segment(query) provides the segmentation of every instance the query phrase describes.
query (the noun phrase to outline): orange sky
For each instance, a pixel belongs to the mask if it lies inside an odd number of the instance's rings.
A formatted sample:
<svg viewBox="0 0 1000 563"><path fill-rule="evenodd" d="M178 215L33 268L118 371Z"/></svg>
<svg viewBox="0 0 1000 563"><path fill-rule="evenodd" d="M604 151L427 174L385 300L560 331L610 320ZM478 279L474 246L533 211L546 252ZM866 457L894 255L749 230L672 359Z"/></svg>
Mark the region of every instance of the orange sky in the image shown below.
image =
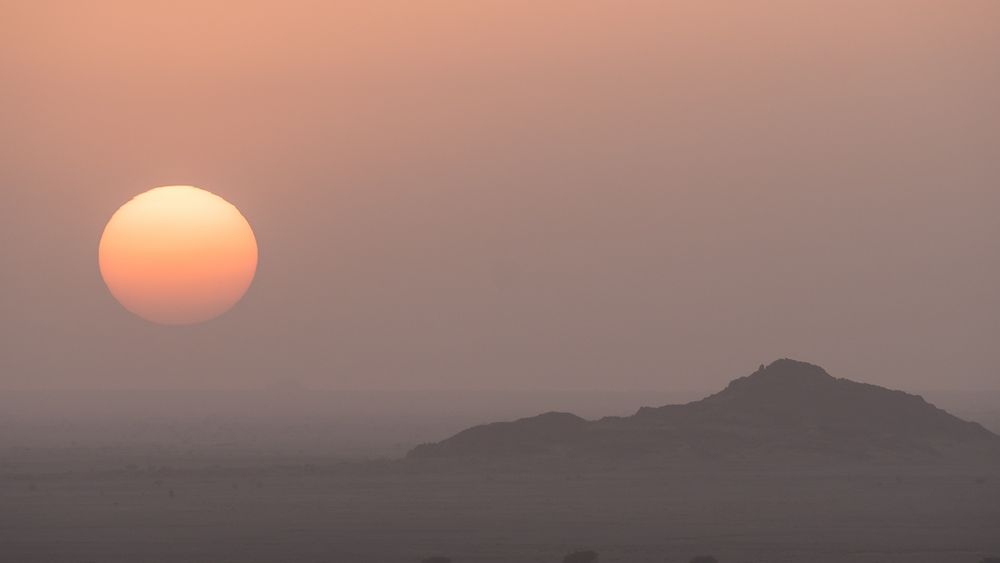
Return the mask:
<svg viewBox="0 0 1000 563"><path fill-rule="evenodd" d="M644 387L709 388L782 355L820 363L841 375L901 386L997 387L1000 267L995 241L1000 240L1000 74L1000 7L992 1L949 2L244 2L15 2L6 4L0 27L0 191L0 387L148 387L261 385L280 377L328 387L587 388ZM140 191L168 183L201 185L239 206L257 232L263 262L245 302L214 323L182 331L144 325L116 307L97 274L96 245L110 213Z"/></svg>

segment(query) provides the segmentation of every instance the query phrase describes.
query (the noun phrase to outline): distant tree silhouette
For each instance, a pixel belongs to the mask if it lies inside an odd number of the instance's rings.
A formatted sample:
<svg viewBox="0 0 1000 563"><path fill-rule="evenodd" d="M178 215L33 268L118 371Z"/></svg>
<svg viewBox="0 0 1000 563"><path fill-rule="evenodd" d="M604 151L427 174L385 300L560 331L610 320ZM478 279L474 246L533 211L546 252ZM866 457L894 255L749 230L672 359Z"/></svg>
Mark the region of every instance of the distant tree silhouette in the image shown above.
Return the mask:
<svg viewBox="0 0 1000 563"><path fill-rule="evenodd" d="M691 559L689 563L719 563L717 559L712 556L700 555L695 557Z"/></svg>
<svg viewBox="0 0 1000 563"><path fill-rule="evenodd" d="M598 559L598 553L591 550L579 551L568 554L563 559L563 563L597 563Z"/></svg>
<svg viewBox="0 0 1000 563"><path fill-rule="evenodd" d="M421 563L452 563L452 559L448 557L440 556L432 556L434 557L429 557L421 560Z"/></svg>

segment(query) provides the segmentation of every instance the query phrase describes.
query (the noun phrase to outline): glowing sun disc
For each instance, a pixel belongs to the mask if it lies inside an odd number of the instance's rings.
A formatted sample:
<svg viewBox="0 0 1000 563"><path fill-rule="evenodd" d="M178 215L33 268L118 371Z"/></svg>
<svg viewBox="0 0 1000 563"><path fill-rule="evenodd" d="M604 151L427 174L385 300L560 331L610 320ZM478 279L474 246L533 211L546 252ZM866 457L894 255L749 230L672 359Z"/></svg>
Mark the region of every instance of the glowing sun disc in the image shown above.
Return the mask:
<svg viewBox="0 0 1000 563"><path fill-rule="evenodd" d="M215 318L228 310L240 300L251 284L257 267L258 251L256 240L250 225L237 208L219 196L192 186L164 186L142 193L120 207L106 225L99 246L99 265L101 274L112 295L130 312L155 323L175 325L199 323Z"/></svg>

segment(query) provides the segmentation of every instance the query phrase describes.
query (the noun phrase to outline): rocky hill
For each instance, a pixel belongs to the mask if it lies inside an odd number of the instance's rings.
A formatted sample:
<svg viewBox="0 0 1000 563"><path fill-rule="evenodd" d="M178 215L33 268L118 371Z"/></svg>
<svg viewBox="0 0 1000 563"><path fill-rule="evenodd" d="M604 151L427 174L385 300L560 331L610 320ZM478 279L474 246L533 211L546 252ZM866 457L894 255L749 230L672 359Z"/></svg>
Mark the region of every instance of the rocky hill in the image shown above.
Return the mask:
<svg viewBox="0 0 1000 563"><path fill-rule="evenodd" d="M571 414L552 412L528 418L473 427L440 442L420 445L409 452L408 458L481 458L485 459L535 457L635 458L655 456L676 459L755 459L788 460L812 459L897 460L944 459L961 456L991 457L1000 455L1000 438L978 424L964 421L926 402L920 396L834 377L818 366L784 358L730 383L724 390L696 402L652 408L644 407L630 417L609 417L591 422Z"/></svg>

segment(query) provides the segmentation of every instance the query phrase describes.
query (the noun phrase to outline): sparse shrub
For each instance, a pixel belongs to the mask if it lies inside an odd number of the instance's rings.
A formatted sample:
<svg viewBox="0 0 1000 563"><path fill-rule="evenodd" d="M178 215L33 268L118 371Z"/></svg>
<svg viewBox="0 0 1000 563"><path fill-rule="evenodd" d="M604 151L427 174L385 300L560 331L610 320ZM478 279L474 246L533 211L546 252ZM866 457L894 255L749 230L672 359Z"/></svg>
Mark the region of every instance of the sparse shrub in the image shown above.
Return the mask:
<svg viewBox="0 0 1000 563"><path fill-rule="evenodd" d="M689 563L718 563L718 561L714 556L699 555L691 559Z"/></svg>
<svg viewBox="0 0 1000 563"><path fill-rule="evenodd" d="M563 559L563 563L597 563L598 559L598 553L591 550L579 551L568 554Z"/></svg>
<svg viewBox="0 0 1000 563"><path fill-rule="evenodd" d="M452 559L448 557L440 556L433 556L421 560L421 563L452 563Z"/></svg>

